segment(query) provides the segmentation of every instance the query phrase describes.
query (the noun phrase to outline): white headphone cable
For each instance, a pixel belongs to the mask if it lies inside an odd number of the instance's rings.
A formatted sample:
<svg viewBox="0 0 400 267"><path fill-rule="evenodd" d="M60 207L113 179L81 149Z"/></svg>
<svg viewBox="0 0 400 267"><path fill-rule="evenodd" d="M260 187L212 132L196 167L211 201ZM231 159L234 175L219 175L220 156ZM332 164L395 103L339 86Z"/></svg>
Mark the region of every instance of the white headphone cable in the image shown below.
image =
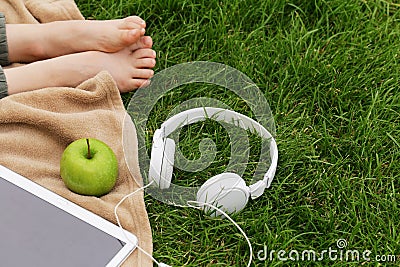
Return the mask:
<svg viewBox="0 0 400 267"><path fill-rule="evenodd" d="M219 208L209 203L202 202L196 201L187 201L187 203L190 207L198 209L202 209L200 207L192 205L189 203L197 204L203 206L207 206L219 212L234 224L241 233L248 243L250 256L247 266L248 267L250 266L253 258L253 251L252 246L250 240L246 234L240 226L225 212Z"/></svg>
<svg viewBox="0 0 400 267"><path fill-rule="evenodd" d="M227 213L215 206L209 203L194 201L188 201L187 203L189 207L198 209L202 209L200 207L192 205L191 203L203 206L207 206L219 212L234 224L237 229L239 230L246 240L248 244L249 248L250 257L247 266L248 267L250 266L253 258L253 251L251 243L245 232L243 230ZM122 226L118 216L117 211L120 205L128 198L140 191L150 186L154 181L151 181L150 183L124 196L117 204L114 208L114 214L118 225L121 229L126 239L129 240L129 238L126 234ZM156 263L158 267L171 267L171 266L161 262L158 262L151 254L147 252L138 245L136 247L144 254L152 259L152 261Z"/></svg>
<svg viewBox="0 0 400 267"><path fill-rule="evenodd" d="M144 189L150 186L153 182L153 181L148 184L124 196L118 203L114 208L114 214L118 225L121 229L126 239L129 240L129 238L126 234L123 227L122 226L118 216L117 211L120 205L128 198L135 194L139 191ZM137 248L144 254L152 259L152 261L156 263L158 267L173 267L171 266L161 262L158 262L151 254L147 252L143 249L137 244L136 247Z"/></svg>

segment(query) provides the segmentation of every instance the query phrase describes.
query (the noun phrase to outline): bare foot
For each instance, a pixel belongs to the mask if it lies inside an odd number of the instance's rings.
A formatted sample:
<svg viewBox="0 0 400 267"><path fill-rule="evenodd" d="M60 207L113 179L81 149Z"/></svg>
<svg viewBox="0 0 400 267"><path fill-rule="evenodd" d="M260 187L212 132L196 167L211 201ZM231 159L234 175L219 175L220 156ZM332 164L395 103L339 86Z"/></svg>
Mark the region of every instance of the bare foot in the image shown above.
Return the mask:
<svg viewBox="0 0 400 267"><path fill-rule="evenodd" d="M84 81L94 76L101 71L106 70L112 75L117 85L120 92L127 92L138 88L147 83L154 73L152 69L155 65L156 54L154 50L144 47L137 49L140 44L135 44L114 53L108 53L96 51L90 51L67 55L36 62L22 66L4 70L6 76L8 87L8 93L11 94L48 87L61 86L75 87Z"/></svg>
<svg viewBox="0 0 400 267"><path fill-rule="evenodd" d="M6 29L10 62L22 62L27 63L39 60L51 58L74 53L89 51L116 52L137 42L145 32L145 22L140 18L136 16L132 16L122 19L100 21L82 20L59 21L42 24L7 24Z"/></svg>
<svg viewBox="0 0 400 267"><path fill-rule="evenodd" d="M58 37L54 35L49 35L49 39L46 43L48 49L60 49L60 46L64 46L64 51L67 52L80 52L95 50L105 52L116 52L124 48L133 44L138 41L140 36L144 35L146 23L142 19L136 16L133 16L122 19L101 21L92 21L88 20L82 21L77 20L73 21L61 21L48 24L50 32L58 32Z"/></svg>

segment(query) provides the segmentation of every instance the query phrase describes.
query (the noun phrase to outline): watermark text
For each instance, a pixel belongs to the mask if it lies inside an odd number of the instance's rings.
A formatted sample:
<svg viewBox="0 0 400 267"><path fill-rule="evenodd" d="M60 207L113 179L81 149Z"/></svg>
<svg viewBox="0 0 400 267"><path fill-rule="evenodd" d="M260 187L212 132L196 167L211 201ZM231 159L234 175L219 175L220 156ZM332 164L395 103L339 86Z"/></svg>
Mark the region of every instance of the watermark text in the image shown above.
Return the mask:
<svg viewBox="0 0 400 267"><path fill-rule="evenodd" d="M373 255L372 251L367 249L363 250L351 249L347 248L348 245L346 239L338 239L335 246L318 251L310 249L302 250L282 250L284 249L277 250L273 249L269 250L265 243L263 249L257 252L256 256L259 261L272 261L276 260L281 261L295 261L299 262L304 261L332 261L355 262L369 262L373 261L378 262L389 262L393 263L399 260L399 256L389 254Z"/></svg>

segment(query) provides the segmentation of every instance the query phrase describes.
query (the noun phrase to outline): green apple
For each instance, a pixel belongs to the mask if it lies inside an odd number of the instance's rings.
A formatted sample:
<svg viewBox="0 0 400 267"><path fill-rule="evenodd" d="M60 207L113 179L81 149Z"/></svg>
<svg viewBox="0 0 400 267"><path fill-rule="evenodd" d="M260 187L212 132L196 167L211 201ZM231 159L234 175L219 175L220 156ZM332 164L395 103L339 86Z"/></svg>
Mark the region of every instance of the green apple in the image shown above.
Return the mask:
<svg viewBox="0 0 400 267"><path fill-rule="evenodd" d="M100 196L107 194L112 190L116 182L118 175L118 162L114 153L110 147L102 141L92 138L84 138L75 141L68 145L61 158L60 165L60 174L66 186L72 191L81 195Z"/></svg>

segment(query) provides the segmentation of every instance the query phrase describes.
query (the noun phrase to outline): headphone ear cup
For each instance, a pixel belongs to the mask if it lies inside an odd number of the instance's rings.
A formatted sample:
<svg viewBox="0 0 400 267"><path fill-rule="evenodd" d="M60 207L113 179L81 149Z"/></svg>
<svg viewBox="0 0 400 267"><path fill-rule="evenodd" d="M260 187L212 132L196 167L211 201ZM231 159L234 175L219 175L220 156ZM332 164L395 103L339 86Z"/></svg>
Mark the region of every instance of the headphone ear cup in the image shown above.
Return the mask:
<svg viewBox="0 0 400 267"><path fill-rule="evenodd" d="M160 189L165 189L169 188L172 180L174 161L175 150L176 146L174 140L166 137L164 145L164 150L162 156L161 174L159 186L160 186Z"/></svg>
<svg viewBox="0 0 400 267"><path fill-rule="evenodd" d="M238 212L243 209L246 205L248 201L250 193L249 194L249 189L246 185L245 181L238 175L234 173L223 173L213 177L201 186L197 194L197 202L202 203L206 203L210 204L219 208L225 212L230 213ZM205 205L204 209L206 212L213 209ZM215 213L216 216L221 215L217 210Z"/></svg>
<svg viewBox="0 0 400 267"><path fill-rule="evenodd" d="M150 162L149 171L149 182L154 182L159 188L160 186L161 181L162 160L162 156L164 152L164 140L162 139L156 139L158 140L153 140L153 144L152 145Z"/></svg>

